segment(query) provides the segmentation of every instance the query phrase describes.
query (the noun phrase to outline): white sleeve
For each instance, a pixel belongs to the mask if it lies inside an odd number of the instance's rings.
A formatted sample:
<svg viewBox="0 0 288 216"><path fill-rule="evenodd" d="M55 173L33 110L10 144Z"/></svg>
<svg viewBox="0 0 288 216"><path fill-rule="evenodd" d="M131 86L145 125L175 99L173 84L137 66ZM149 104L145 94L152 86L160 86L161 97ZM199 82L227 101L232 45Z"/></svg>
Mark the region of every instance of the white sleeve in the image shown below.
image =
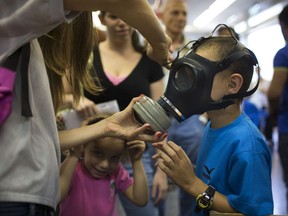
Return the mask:
<svg viewBox="0 0 288 216"><path fill-rule="evenodd" d="M0 3L0 63L6 55L8 55L24 44L38 37L51 30L61 23L70 21L80 13L78 12L74 12L64 11L63 0L1 0Z"/></svg>

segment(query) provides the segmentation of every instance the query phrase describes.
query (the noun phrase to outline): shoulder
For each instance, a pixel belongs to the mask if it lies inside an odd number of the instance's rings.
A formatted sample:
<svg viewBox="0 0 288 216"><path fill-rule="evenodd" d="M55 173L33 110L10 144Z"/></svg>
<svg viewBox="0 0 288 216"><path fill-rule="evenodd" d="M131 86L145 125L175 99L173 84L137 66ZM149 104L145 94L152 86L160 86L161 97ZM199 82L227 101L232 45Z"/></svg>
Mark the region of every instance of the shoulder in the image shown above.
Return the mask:
<svg viewBox="0 0 288 216"><path fill-rule="evenodd" d="M276 67L283 66L288 67L288 43L287 45L279 50L278 51L275 56L274 59L274 67Z"/></svg>

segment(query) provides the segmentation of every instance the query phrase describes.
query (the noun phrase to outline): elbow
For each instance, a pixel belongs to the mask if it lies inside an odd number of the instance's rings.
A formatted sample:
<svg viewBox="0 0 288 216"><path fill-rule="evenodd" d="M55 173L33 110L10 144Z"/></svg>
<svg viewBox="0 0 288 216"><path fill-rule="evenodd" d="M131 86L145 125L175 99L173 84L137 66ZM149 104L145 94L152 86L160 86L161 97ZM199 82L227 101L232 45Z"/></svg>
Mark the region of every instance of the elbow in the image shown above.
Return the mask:
<svg viewBox="0 0 288 216"><path fill-rule="evenodd" d="M144 197L143 195L137 198L138 197L134 197L134 199L133 203L138 206L141 207L145 207L147 205L149 198L148 192Z"/></svg>
<svg viewBox="0 0 288 216"><path fill-rule="evenodd" d="M140 207L145 207L146 206L148 202L148 197L146 200L140 201L136 203L135 204Z"/></svg>

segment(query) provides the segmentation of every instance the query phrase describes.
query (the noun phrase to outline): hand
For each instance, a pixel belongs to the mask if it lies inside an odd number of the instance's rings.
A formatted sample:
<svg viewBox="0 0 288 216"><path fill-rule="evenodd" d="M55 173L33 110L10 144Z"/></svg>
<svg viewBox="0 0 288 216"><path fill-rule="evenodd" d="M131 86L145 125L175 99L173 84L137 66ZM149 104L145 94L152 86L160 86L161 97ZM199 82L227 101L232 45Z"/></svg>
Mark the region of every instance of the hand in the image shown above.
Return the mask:
<svg viewBox="0 0 288 216"><path fill-rule="evenodd" d="M90 117L95 115L98 111L94 102L90 100L85 97L82 97L77 105L75 104L73 104L73 107L78 114L84 119L86 119Z"/></svg>
<svg viewBox="0 0 288 216"><path fill-rule="evenodd" d="M117 137L120 138L125 139L128 141L135 140L139 140L153 142L157 142L162 141L166 136L167 138L167 133L163 133L159 131L151 134L150 125L147 123L142 125L135 119L133 107L134 104L141 99L142 95L138 97L133 99L132 100L125 110L114 114L111 117L107 118L100 122L104 128L103 134L107 136Z"/></svg>
<svg viewBox="0 0 288 216"><path fill-rule="evenodd" d="M172 61L173 61L173 57L172 52L173 54L172 42L171 38L166 34L166 44L156 43L158 44L152 45L148 44L147 51L147 56L148 56L152 59L157 62L161 65L163 65L169 69L170 68L170 64L166 64L168 63Z"/></svg>
<svg viewBox="0 0 288 216"><path fill-rule="evenodd" d="M153 179L152 190L151 195L154 201L154 205L157 206L166 198L166 196L168 189L168 182L167 175L159 168L158 167L154 175Z"/></svg>
<svg viewBox="0 0 288 216"><path fill-rule="evenodd" d="M83 154L84 156L84 150L83 145L79 145L79 146L69 149L69 154L67 155L72 157L73 156L79 159L79 160L83 160L84 159Z"/></svg>
<svg viewBox="0 0 288 216"><path fill-rule="evenodd" d="M84 154L84 146L83 145L79 145L71 149L80 155L83 156Z"/></svg>
<svg viewBox="0 0 288 216"><path fill-rule="evenodd" d="M160 143L156 143L152 144L153 146L157 148L161 151L156 154L151 158L156 159L157 159L157 161L156 165L170 177L173 181L175 183L182 188L187 191L193 182L195 182L197 178L195 174L193 166L190 160L186 154L181 147L177 145L174 142L170 141L166 144Z"/></svg>
<svg viewBox="0 0 288 216"><path fill-rule="evenodd" d="M133 140L135 141L131 141L126 143L128 146L129 153L132 164L134 161L141 160L143 154L145 150L145 142L140 140Z"/></svg>

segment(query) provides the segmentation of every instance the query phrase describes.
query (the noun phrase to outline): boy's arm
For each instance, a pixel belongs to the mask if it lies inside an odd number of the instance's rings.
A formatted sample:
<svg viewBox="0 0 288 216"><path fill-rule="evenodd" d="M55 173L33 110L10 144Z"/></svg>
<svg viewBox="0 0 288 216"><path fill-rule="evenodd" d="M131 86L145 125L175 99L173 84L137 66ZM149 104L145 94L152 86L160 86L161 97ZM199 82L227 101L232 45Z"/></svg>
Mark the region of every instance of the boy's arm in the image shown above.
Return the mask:
<svg viewBox="0 0 288 216"><path fill-rule="evenodd" d="M147 178L143 164L141 159L144 151L145 149L145 143L141 141L135 140L137 141L132 141L127 143L131 160L133 172L134 179L134 183L124 191L124 194L130 201L136 205L140 206L144 206L147 204L148 200L148 183Z"/></svg>
<svg viewBox="0 0 288 216"><path fill-rule="evenodd" d="M70 153L69 154L66 158L61 164L60 169L60 185L61 197L60 202L62 202L67 196L69 192L72 178L75 168L79 159L74 155Z"/></svg>
<svg viewBox="0 0 288 216"><path fill-rule="evenodd" d="M163 145L163 143L156 143L152 145L155 147L161 149L161 152L153 156L154 159L157 159L157 166L163 170L175 183L188 193L195 197L204 192L209 187L202 180L197 177L194 171L194 168L190 160L182 148L178 146L170 140L167 144ZM221 194L216 191L214 196L213 203L211 209L219 212L234 213L238 212L232 208L229 203L225 195ZM173 159L167 155L172 155Z"/></svg>

